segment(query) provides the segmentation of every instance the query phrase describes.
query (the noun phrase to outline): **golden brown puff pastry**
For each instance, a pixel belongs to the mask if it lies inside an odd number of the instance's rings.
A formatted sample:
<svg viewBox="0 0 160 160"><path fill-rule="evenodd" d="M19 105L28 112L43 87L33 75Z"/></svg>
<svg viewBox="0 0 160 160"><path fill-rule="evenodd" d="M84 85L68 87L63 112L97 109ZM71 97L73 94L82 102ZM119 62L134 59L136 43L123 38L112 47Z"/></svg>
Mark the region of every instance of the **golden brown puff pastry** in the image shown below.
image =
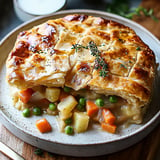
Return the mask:
<svg viewBox="0 0 160 160"><path fill-rule="evenodd" d="M66 17L48 21L27 31L24 31L19 34L14 47L7 60L7 80L10 85L20 89L31 88L38 85L42 85L52 87L63 87L64 85L72 88L75 90L79 90L88 86L94 92L106 95L116 95L126 99L129 104L135 106L143 106L149 103L151 96L153 82L155 74L155 56L153 52L136 34L132 29L119 23L101 18L84 15L67 15ZM87 46L91 41L95 43L100 53L100 55L104 60L108 67L107 70L107 76L103 77L99 76L99 71L95 69L95 56L93 56L88 48L73 49L73 45L78 44L82 46Z"/></svg>

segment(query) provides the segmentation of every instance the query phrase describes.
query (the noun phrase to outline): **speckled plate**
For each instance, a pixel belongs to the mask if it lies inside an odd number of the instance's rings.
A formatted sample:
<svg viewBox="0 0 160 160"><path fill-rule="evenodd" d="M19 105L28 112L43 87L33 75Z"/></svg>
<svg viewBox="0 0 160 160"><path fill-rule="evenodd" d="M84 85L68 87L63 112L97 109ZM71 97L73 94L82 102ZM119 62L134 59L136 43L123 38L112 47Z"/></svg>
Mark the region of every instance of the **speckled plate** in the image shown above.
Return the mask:
<svg viewBox="0 0 160 160"><path fill-rule="evenodd" d="M24 141L30 144L51 152L65 155L78 156L96 156L115 152L123 149L130 146L143 138L158 124L160 117L160 105L159 101L160 91L160 68L158 68L158 73L156 78L154 91L153 100L144 119L144 123L140 125L132 125L128 128L124 129L118 129L117 134L110 134L99 129L95 124L91 129L84 133L78 134L71 136L61 133L59 133L57 124L56 120L54 116L44 115L42 116L47 118L53 128L52 132L46 134L42 134L36 129L35 125L35 121L41 117L33 116L29 118L23 118L21 111L16 110L12 105L7 84L5 78L6 71L5 66L5 61L7 57L15 42L17 34L21 31L28 29L45 21L50 19L54 19L62 17L69 14L73 14L77 13L103 17L109 19L119 22L130 27L136 31L136 32L149 47L153 50L156 55L156 60L158 64L160 61L160 44L159 40L155 38L152 34L141 26L134 22L121 17L116 15L111 14L104 12L92 10L65 10L46 17L41 17L28 22L23 24L14 30L1 41L0 46L0 98L0 119L3 124L15 135Z"/></svg>

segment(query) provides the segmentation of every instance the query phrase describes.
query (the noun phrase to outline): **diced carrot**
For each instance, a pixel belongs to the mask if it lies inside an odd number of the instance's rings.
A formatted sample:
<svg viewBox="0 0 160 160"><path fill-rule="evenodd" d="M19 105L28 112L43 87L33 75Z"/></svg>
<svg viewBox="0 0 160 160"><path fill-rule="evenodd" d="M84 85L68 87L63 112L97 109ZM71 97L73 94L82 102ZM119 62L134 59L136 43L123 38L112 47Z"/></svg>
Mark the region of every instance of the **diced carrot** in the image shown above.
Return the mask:
<svg viewBox="0 0 160 160"><path fill-rule="evenodd" d="M105 123L113 124L115 122L116 118L109 109L104 109L103 108L102 113Z"/></svg>
<svg viewBox="0 0 160 160"><path fill-rule="evenodd" d="M42 119L40 119L36 121L36 126L41 133L51 132L50 131L52 130L51 126L48 121L44 118Z"/></svg>
<svg viewBox="0 0 160 160"><path fill-rule="evenodd" d="M115 133L116 131L116 127L117 129L116 125L112 124L107 124L109 123L102 122L101 124L101 128L106 131L110 133Z"/></svg>
<svg viewBox="0 0 160 160"><path fill-rule="evenodd" d="M99 108L94 102L88 100L86 103L86 108L88 116L92 116L96 114L98 112Z"/></svg>
<svg viewBox="0 0 160 160"><path fill-rule="evenodd" d="M69 96L69 94L63 91L61 91L59 99L61 101L65 98Z"/></svg>
<svg viewBox="0 0 160 160"><path fill-rule="evenodd" d="M31 97L34 92L31 88L29 88L25 90L21 90L19 93L19 97L23 103L27 103Z"/></svg>

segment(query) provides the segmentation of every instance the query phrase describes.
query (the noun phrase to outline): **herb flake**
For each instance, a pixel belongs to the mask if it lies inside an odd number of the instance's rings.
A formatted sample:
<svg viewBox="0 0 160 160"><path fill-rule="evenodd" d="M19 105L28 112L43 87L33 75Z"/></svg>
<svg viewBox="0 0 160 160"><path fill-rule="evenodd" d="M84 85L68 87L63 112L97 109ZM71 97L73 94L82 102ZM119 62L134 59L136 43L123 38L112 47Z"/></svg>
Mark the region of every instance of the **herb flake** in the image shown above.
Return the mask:
<svg viewBox="0 0 160 160"><path fill-rule="evenodd" d="M126 69L128 68L123 64L120 64L120 67L122 67Z"/></svg>
<svg viewBox="0 0 160 160"><path fill-rule="evenodd" d="M88 49L88 46L84 46L79 44L73 44L71 49L75 49L76 51L76 52L80 49L82 48L87 49Z"/></svg>
<svg viewBox="0 0 160 160"><path fill-rule="evenodd" d="M124 40L120 38L118 40L122 43L124 43Z"/></svg>
<svg viewBox="0 0 160 160"><path fill-rule="evenodd" d="M138 51L142 50L141 49L139 46L135 49Z"/></svg>

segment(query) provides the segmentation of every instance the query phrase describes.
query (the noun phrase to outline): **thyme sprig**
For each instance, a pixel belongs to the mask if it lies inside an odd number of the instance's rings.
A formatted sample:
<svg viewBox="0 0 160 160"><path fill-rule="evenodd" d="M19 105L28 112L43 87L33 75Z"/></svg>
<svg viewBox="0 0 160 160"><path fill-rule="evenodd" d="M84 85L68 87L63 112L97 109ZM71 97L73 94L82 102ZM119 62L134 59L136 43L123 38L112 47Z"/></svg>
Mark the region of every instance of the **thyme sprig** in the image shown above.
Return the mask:
<svg viewBox="0 0 160 160"><path fill-rule="evenodd" d="M104 58L102 57L101 56L100 51L99 51L97 46L96 45L93 41L90 41L88 46L89 50L90 48L91 54L92 55L96 57L95 62L95 64L94 69L98 70L99 69L100 70L99 73L101 77L106 77L108 72L110 72L106 69L108 69L108 66L105 62Z"/></svg>
<svg viewBox="0 0 160 160"><path fill-rule="evenodd" d="M91 55L98 57L100 56L100 51L98 49L97 45L92 41L90 41L88 46L91 52Z"/></svg>
<svg viewBox="0 0 160 160"><path fill-rule="evenodd" d="M82 48L87 49L88 49L88 46L84 46L79 44L73 44L71 49L75 49L76 51L76 52L80 49Z"/></svg>
<svg viewBox="0 0 160 160"><path fill-rule="evenodd" d="M105 61L103 57L101 57L101 53L98 49L97 45L92 41L90 41L88 45L89 46L85 46L78 44L73 44L71 49L75 49L76 51L77 52L80 48L89 49L91 53L91 55L96 57L95 60L95 64L94 69L99 70L99 75L102 77L106 77L108 72L109 72L108 70L108 66Z"/></svg>

